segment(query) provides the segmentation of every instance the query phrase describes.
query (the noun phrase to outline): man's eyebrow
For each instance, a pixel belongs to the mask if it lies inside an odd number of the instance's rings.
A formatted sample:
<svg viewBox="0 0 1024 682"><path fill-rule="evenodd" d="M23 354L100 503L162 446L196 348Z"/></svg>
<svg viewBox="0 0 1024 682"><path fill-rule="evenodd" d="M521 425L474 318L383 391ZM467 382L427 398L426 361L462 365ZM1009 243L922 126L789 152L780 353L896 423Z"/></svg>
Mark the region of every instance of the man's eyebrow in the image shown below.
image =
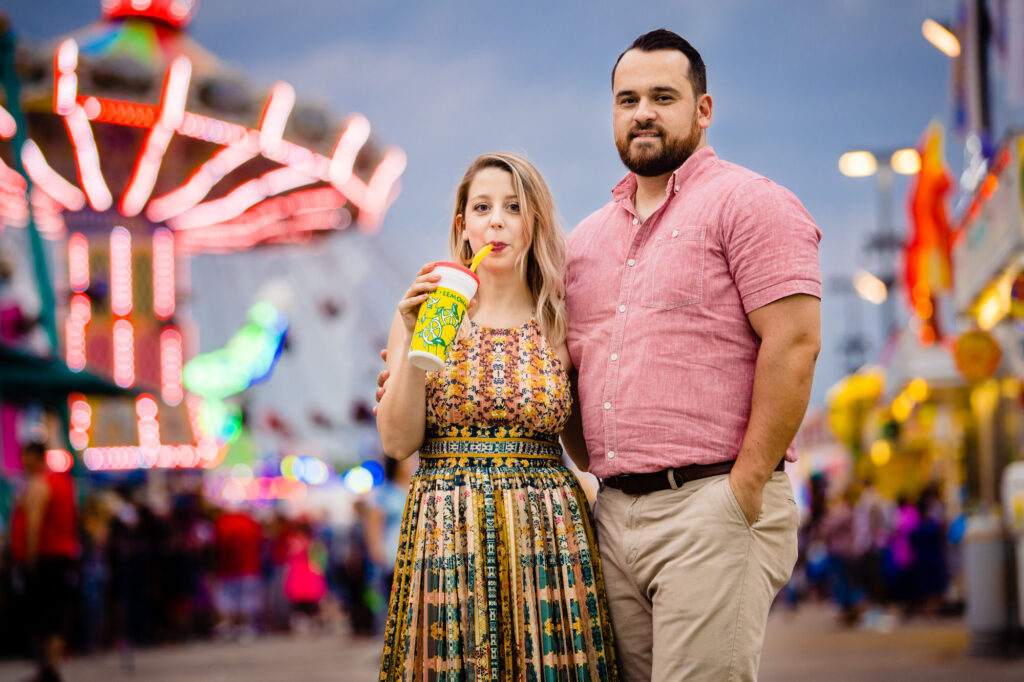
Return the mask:
<svg viewBox="0 0 1024 682"><path fill-rule="evenodd" d="M674 87L668 86L652 86L649 90L650 92L658 94L670 94L678 96L682 93ZM617 98L625 96L636 96L636 92L632 90L621 90L615 93L615 97Z"/></svg>

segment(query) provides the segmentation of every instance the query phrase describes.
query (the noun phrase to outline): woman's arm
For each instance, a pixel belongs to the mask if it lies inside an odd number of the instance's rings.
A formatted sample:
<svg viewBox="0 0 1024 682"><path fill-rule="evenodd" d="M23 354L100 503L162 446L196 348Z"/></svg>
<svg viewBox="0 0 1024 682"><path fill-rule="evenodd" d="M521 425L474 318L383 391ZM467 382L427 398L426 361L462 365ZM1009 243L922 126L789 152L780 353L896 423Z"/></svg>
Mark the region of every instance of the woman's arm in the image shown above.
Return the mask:
<svg viewBox="0 0 1024 682"><path fill-rule="evenodd" d="M424 440L426 420L425 371L415 367L408 361L408 352L419 307L432 290L436 289L439 277L431 272L433 265L429 264L421 268L416 280L400 303L389 336L387 358L387 370L390 375L386 383L386 392L381 399L377 412L377 424L385 454L396 459L405 459L418 450Z"/></svg>

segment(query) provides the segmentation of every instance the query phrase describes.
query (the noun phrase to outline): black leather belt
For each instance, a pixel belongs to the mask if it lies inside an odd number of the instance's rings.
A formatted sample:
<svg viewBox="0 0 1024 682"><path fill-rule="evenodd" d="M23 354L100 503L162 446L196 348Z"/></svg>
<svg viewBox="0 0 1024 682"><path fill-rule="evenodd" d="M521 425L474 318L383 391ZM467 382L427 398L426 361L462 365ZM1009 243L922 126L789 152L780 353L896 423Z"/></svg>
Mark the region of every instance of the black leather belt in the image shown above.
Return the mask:
<svg viewBox="0 0 1024 682"><path fill-rule="evenodd" d="M653 492L680 487L687 482L707 477L729 473L734 465L735 460L703 465L695 464L653 472L636 474L624 474L601 479L602 485L614 488L631 495L641 495ZM784 471L785 462L784 458L778 464L774 471Z"/></svg>

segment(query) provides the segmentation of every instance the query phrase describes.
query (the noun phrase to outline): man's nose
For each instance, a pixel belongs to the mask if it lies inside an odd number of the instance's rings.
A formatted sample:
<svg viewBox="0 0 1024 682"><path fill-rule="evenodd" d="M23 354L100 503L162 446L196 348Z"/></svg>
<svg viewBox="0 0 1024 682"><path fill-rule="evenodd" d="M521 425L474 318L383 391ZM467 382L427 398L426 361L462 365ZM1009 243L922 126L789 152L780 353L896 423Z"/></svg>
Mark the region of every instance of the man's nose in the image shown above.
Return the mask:
<svg viewBox="0 0 1024 682"><path fill-rule="evenodd" d="M645 123L655 119L656 115L649 100L645 97L640 99L634 114L634 120L638 122Z"/></svg>

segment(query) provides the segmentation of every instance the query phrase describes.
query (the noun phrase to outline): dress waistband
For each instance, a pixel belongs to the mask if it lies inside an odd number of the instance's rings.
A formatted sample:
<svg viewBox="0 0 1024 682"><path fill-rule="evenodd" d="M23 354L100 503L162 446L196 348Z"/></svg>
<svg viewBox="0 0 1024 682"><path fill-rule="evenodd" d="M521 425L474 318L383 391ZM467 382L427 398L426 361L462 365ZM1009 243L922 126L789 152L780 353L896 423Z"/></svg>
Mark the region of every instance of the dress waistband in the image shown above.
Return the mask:
<svg viewBox="0 0 1024 682"><path fill-rule="evenodd" d="M560 459L562 450L556 436L521 429L502 427L465 427L461 429L428 430L427 437L420 449L420 457L445 457L453 455L465 455L479 457L493 456L498 457L514 456L531 458Z"/></svg>

